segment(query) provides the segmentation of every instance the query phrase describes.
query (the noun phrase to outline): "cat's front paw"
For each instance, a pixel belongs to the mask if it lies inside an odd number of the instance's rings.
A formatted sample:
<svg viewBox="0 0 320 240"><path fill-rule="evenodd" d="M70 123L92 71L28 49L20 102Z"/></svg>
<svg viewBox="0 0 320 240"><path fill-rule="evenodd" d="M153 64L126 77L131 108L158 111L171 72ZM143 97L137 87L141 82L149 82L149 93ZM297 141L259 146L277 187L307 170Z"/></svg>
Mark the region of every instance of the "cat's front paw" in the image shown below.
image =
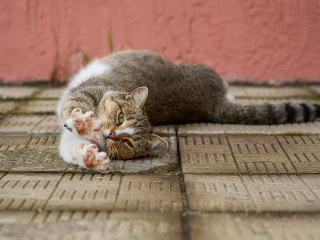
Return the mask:
<svg viewBox="0 0 320 240"><path fill-rule="evenodd" d="M78 108L76 108L72 111L71 116L71 118L67 119L65 123L65 127L66 127L70 130L75 133L78 133L81 137L95 141L104 142L104 138L101 131L102 125L102 121L98 119L95 118L94 113L95 112L90 111L83 114L82 110Z"/></svg>
<svg viewBox="0 0 320 240"><path fill-rule="evenodd" d="M79 165L82 166L84 165L85 167L102 173L106 173L110 172L109 162L110 162L109 158L105 152L99 152L97 146L94 144L88 144L90 145L84 144L80 144L77 150L78 152L78 157L74 157L74 160L77 160Z"/></svg>

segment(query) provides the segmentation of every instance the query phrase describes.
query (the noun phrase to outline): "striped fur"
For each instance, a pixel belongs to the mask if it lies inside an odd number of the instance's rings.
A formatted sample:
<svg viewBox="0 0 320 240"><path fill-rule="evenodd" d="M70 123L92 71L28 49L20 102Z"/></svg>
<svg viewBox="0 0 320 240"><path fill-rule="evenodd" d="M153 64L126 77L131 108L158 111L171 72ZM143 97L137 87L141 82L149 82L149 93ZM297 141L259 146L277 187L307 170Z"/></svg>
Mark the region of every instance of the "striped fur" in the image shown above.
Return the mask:
<svg viewBox="0 0 320 240"><path fill-rule="evenodd" d="M313 121L320 117L320 106L315 104L309 103L294 104L290 103L284 103L274 104L268 103L252 105L247 105L235 104L230 102L226 102L226 103L222 105L214 112L213 117L217 121L222 123L245 124L276 124L293 123L306 122Z"/></svg>

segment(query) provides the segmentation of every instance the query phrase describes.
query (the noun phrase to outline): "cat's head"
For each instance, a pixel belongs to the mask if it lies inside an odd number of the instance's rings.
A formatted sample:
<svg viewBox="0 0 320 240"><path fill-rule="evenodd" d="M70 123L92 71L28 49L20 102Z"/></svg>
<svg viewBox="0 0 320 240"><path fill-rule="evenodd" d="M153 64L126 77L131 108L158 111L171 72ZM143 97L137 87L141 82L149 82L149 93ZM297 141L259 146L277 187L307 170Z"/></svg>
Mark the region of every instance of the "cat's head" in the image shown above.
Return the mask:
<svg viewBox="0 0 320 240"><path fill-rule="evenodd" d="M106 146L107 150L110 154L111 159L129 159L147 155L148 154L157 154L167 150L168 146L167 142L160 137L154 134L150 134L151 126L146 116L143 111L143 107L148 95L148 88L144 87L139 87L131 93L112 91L106 92L97 109L97 116L103 123L103 134L106 139Z"/></svg>

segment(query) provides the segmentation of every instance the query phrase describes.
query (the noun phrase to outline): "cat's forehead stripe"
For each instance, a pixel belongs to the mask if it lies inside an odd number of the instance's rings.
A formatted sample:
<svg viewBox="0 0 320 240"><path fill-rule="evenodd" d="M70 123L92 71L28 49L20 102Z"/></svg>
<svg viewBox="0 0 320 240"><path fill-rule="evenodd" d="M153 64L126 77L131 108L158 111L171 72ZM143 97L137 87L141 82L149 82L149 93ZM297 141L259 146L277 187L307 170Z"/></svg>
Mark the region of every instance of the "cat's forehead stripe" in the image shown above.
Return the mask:
<svg viewBox="0 0 320 240"><path fill-rule="evenodd" d="M106 92L105 93L103 96L104 97L106 97L111 94L114 93L119 92L117 91L110 90Z"/></svg>

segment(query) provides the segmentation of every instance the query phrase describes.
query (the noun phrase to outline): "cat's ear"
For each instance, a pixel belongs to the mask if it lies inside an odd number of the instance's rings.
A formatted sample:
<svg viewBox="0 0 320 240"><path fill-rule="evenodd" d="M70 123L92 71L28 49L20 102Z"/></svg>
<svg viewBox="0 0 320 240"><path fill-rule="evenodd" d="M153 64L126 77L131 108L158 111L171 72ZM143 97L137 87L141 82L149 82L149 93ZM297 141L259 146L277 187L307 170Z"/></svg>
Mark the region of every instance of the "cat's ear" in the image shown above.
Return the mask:
<svg viewBox="0 0 320 240"><path fill-rule="evenodd" d="M151 143L151 148L149 149L147 149L147 153L150 154L158 154L163 152L167 150L168 148L168 143L162 138L154 134L149 134L149 139Z"/></svg>
<svg viewBox="0 0 320 240"><path fill-rule="evenodd" d="M147 99L148 93L148 88L146 87L140 87L136 89L130 94L130 95L133 100L137 103L140 108L142 108Z"/></svg>

